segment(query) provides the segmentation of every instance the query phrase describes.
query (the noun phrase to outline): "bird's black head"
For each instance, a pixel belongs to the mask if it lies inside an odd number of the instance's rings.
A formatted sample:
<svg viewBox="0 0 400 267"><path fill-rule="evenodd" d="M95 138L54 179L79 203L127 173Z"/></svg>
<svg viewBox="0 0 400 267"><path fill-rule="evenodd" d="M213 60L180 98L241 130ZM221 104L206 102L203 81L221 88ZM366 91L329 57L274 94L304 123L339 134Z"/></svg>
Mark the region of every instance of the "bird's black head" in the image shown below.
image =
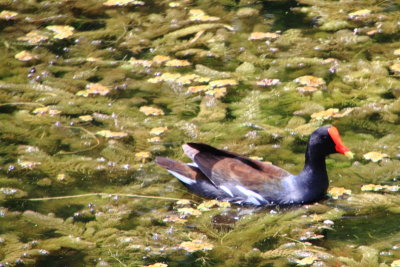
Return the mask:
<svg viewBox="0 0 400 267"><path fill-rule="evenodd" d="M336 127L332 126L323 126L314 131L311 135L309 141L308 145L310 149L318 153L318 154L327 155L335 153L340 153L345 155L350 158L352 158L353 154L350 149L346 147L342 141L339 133Z"/></svg>

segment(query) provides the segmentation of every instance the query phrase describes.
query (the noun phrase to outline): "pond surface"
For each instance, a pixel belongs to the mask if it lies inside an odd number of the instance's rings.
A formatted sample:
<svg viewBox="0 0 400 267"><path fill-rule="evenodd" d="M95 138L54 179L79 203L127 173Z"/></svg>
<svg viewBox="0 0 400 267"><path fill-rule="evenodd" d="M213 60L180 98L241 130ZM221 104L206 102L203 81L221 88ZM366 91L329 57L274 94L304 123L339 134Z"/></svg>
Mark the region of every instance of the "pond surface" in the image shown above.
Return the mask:
<svg viewBox="0 0 400 267"><path fill-rule="evenodd" d="M272 1L197 0L159 1L145 0L73 1L0 0L0 266L348 266L400 266L399 189L400 167L400 5L398 1L332 1L324 0ZM327 199L315 204L288 208L276 207L256 209L213 202L192 195L174 178L154 163L156 155L186 161L180 146L189 141L203 142L272 163L294 173L302 169L307 141L311 132L321 126L330 124L338 127L344 142L355 154L353 161L336 154L326 159L331 186Z"/></svg>

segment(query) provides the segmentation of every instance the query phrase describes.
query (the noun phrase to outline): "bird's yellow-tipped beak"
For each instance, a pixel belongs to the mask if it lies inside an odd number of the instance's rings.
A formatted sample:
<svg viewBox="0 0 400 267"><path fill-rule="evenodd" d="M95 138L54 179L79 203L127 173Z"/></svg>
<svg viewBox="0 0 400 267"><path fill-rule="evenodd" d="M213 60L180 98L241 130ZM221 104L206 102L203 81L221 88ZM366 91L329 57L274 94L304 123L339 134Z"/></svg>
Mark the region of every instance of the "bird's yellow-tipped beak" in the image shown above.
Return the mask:
<svg viewBox="0 0 400 267"><path fill-rule="evenodd" d="M347 158L352 159L353 159L354 155L354 153L350 151L346 151L344 154Z"/></svg>

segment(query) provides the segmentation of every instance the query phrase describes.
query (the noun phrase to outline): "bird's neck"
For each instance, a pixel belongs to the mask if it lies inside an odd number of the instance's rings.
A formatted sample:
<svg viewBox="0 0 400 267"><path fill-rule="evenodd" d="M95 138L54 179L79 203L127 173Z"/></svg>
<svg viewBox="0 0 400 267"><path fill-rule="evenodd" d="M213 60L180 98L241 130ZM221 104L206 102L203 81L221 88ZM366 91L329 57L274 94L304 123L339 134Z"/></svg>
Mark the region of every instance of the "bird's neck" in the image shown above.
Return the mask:
<svg viewBox="0 0 400 267"><path fill-rule="evenodd" d="M302 171L299 175L303 181L308 184L327 184L328 180L326 179L328 178L327 173L325 159L326 155L321 152L317 149L313 147L308 147L305 156L305 162L304 167Z"/></svg>

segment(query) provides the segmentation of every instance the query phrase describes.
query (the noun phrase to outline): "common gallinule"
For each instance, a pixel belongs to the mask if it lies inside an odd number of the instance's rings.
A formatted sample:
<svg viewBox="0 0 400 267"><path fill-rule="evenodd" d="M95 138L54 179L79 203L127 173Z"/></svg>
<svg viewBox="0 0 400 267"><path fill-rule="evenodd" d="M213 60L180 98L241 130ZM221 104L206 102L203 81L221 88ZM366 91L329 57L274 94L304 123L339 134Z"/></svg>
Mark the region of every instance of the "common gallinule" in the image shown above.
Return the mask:
<svg viewBox="0 0 400 267"><path fill-rule="evenodd" d="M325 197L329 183L326 169L325 156L334 153L341 153L352 159L353 154L344 144L336 127L332 126L324 126L314 131L309 139L305 156L305 165L300 174L294 175L274 165L251 159L225 150L221 150L202 143L187 143L182 146L185 153L193 162L188 164L162 157L156 157L156 163L167 170L177 178L191 191L201 196L240 204L255 205L277 205L298 204L314 202Z"/></svg>

